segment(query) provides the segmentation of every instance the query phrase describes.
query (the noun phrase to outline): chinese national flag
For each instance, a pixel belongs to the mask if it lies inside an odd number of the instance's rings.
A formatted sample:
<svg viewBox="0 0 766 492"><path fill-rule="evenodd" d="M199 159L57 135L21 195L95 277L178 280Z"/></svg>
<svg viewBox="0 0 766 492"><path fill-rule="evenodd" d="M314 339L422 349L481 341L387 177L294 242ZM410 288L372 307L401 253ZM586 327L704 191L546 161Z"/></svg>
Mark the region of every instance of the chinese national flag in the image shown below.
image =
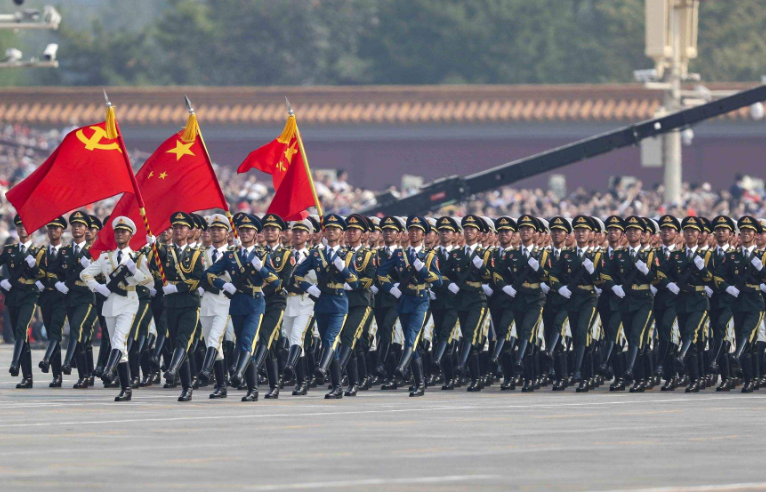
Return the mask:
<svg viewBox="0 0 766 492"><path fill-rule="evenodd" d="M136 175L137 184L145 203L148 222L153 233L157 234L169 227L171 214L178 211L191 212L216 208L229 209L199 135L196 116L191 114L186 129L175 134L160 145L144 164ZM143 221L135 195L126 193L117 204L110 216L110 220L98 234L98 238L91 249L91 254L95 257L103 251L112 249L116 246L112 226L112 219L123 215L132 219L141 232ZM134 235L130 245L135 251L147 243L145 234L138 232Z"/></svg>
<svg viewBox="0 0 766 492"><path fill-rule="evenodd" d="M134 193L131 179L132 171L128 166L118 141L118 130L113 115L107 121L79 128L69 133L58 147L40 167L5 194L18 212L27 230L32 232L47 224L51 220L72 210L121 193Z"/></svg>
<svg viewBox="0 0 766 492"><path fill-rule="evenodd" d="M299 149L294 116L290 116L281 135L271 142L251 152L237 169L237 173L244 173L253 168L260 170L272 176L272 181L275 191L279 189L289 170L295 166L303 168L304 164Z"/></svg>
<svg viewBox="0 0 766 492"><path fill-rule="evenodd" d="M281 185L276 192L268 209L267 213L277 214L286 221L294 221L301 220L309 215L305 210L315 205L310 179L305 166L301 163L300 165L295 165L290 166L282 181Z"/></svg>

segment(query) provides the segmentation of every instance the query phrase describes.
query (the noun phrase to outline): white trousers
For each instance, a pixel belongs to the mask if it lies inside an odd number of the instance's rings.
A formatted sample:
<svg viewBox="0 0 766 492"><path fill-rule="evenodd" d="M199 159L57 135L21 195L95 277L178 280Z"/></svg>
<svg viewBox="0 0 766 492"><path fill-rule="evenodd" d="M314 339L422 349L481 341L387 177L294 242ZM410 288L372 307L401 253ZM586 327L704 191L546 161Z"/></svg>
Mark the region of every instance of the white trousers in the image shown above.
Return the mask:
<svg viewBox="0 0 766 492"><path fill-rule="evenodd" d="M290 346L297 345L303 347L305 336L313 317L311 314L302 314L295 316L284 316L282 323L282 333L289 341ZM303 350L301 355L304 355Z"/></svg>
<svg viewBox="0 0 766 492"><path fill-rule="evenodd" d="M207 348L217 348L217 353L216 360L223 360L222 342L225 334L227 325L229 321L229 314L217 314L212 316L201 316L200 321L202 329L203 338Z"/></svg>
<svg viewBox="0 0 766 492"><path fill-rule="evenodd" d="M131 329L135 314L124 313L114 317L105 317L111 345L112 349L118 349L123 353L120 362L128 362L127 341Z"/></svg>

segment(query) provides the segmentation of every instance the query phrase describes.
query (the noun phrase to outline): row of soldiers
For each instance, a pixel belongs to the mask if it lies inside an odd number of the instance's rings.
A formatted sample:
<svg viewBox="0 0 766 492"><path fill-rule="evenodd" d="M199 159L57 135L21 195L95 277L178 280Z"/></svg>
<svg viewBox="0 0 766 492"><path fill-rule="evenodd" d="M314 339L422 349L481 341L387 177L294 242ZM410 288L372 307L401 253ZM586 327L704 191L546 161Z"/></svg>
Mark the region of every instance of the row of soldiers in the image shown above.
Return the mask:
<svg viewBox="0 0 766 492"><path fill-rule="evenodd" d="M53 374L52 388L61 386L61 375L78 368L77 388L88 388L100 376L106 385L121 384L117 401L130 400L133 388L158 383L163 370L167 388L182 385L181 401L190 401L194 388L215 382L210 398L226 398L229 387L247 390L242 401L256 401L263 371L270 388L265 398L277 398L286 381L295 383L294 395L305 395L312 387L330 381L328 399L353 396L378 384L386 391L411 380L410 396L422 396L427 386L441 383L444 391L467 384L467 391L479 391L501 377L501 389L529 392L551 384L557 392L573 385L582 393L613 379L610 390L640 392L663 383L662 391L684 386L691 393L721 381L718 391L730 391L743 381L743 393L761 387L764 350L764 224L753 217L677 218L666 214L657 221L637 216L599 218L581 215L574 218L500 217L373 217L331 214L288 223L273 213L260 218L249 214L201 216L178 211L171 216L171 228L158 237L149 236L139 252L129 248L137 227L127 216L112 220L117 248L92 259L88 248L102 226L97 218L79 210L68 217L73 243L62 247L64 217L47 224L48 246L34 247L18 216L16 220L19 243L5 247L0 261L5 266L1 282L16 338L10 372L24 375L17 388L33 387L28 326L38 304L50 341L39 367ZM91 341L98 325L102 331L102 346L95 366ZM70 339L62 361L62 333L68 320Z"/></svg>

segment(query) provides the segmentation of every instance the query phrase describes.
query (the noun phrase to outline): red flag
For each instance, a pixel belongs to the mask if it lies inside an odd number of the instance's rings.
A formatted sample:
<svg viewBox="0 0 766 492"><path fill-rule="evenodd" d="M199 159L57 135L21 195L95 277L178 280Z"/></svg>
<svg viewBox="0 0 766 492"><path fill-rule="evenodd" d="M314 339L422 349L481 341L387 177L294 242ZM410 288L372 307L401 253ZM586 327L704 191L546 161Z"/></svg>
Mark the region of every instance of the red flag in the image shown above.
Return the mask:
<svg viewBox="0 0 766 492"><path fill-rule="evenodd" d="M303 167L304 163L300 152L296 129L295 117L289 117L281 135L271 142L251 152L238 168L237 173L244 173L254 168L272 175L272 181L275 191L279 189L289 170L294 166Z"/></svg>
<svg viewBox="0 0 766 492"><path fill-rule="evenodd" d="M112 118L108 126L106 121L74 130L67 135L59 146L38 169L6 193L7 199L13 204L28 231L35 231L53 219L72 210L121 193L134 193L131 177L132 171L127 166L119 144L116 123Z"/></svg>
<svg viewBox="0 0 766 492"><path fill-rule="evenodd" d="M267 212L279 215L286 221L292 221L301 220L309 215L305 210L315 205L315 202L312 190L311 181L305 166L301 163L300 165L293 165L289 167L280 186L272 200Z"/></svg>
<svg viewBox="0 0 766 492"><path fill-rule="evenodd" d="M192 113L189 118L186 129L175 134L158 147L137 173L136 180L146 206L146 214L151 229L155 234L164 231L170 224L170 215L176 211L193 212L207 209L218 208L229 209L199 134L196 118ZM110 217L114 218L123 215L129 217L138 225L143 221L135 195L126 193L116 205ZM101 252L115 247L111 218L98 236L91 249L91 254L95 257ZM137 233L131 241L131 248L135 250L146 244L145 235Z"/></svg>

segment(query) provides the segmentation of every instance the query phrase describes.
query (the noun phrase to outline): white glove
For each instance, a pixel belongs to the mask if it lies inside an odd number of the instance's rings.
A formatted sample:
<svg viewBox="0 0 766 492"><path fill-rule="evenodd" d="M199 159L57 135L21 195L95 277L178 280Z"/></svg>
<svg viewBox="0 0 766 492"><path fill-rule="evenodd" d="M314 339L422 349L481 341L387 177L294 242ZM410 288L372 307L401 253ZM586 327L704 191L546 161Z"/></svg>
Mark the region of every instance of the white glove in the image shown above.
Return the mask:
<svg viewBox="0 0 766 492"><path fill-rule="evenodd" d="M667 289L672 293L675 295L679 295L680 289L675 282L671 282L667 284Z"/></svg>
<svg viewBox="0 0 766 492"><path fill-rule="evenodd" d="M80 263L83 268L87 268L91 264L91 260L84 256L80 259Z"/></svg>
<svg viewBox="0 0 766 492"><path fill-rule="evenodd" d="M482 258L478 257L480 256L475 256L472 261L473 265L478 269L482 268L484 263L483 262Z"/></svg>
<svg viewBox="0 0 766 492"><path fill-rule="evenodd" d="M351 286L347 283L344 283L344 290L349 291L353 290Z"/></svg>
<svg viewBox="0 0 766 492"><path fill-rule="evenodd" d="M703 270L705 266L704 259L700 256L695 256L694 259L694 263L698 270Z"/></svg>
<svg viewBox="0 0 766 492"><path fill-rule="evenodd" d="M593 274L595 270L593 262L588 258L585 258L582 263L583 266L589 274Z"/></svg>
<svg viewBox="0 0 766 492"><path fill-rule="evenodd" d="M600 288L596 286L594 286L595 292L596 290L597 295L602 295L603 290Z"/></svg>
<svg viewBox="0 0 766 492"><path fill-rule="evenodd" d="M379 288L377 286L373 285L372 284L371 289L372 293L376 296L379 291Z"/></svg>
<svg viewBox="0 0 766 492"><path fill-rule="evenodd" d="M650 290L654 296L655 295L656 295L658 291L656 287L654 285L650 285Z"/></svg>
<svg viewBox="0 0 766 492"><path fill-rule="evenodd" d="M705 287L705 292L707 296L707 297L711 298L714 292L713 291L710 287L706 286ZM764 290L765 285L763 284L761 284L761 290L765 292L766 292L766 290Z"/></svg>
<svg viewBox="0 0 766 492"><path fill-rule="evenodd" d="M482 289L487 297L491 297L494 291L493 290L488 284L482 284Z"/></svg>
<svg viewBox="0 0 766 492"><path fill-rule="evenodd" d="M436 294L432 291L429 290L429 294L430 300L435 301L436 299Z"/></svg>
<svg viewBox="0 0 766 492"><path fill-rule="evenodd" d="M621 285L616 285L611 288L612 292L620 298L624 298L626 294L625 293Z"/></svg>
<svg viewBox="0 0 766 492"><path fill-rule="evenodd" d="M0 288L1 286L3 290L10 291L12 288L12 286L8 279L3 279L0 283Z"/></svg>
<svg viewBox="0 0 766 492"><path fill-rule="evenodd" d="M96 292L101 294L105 297L108 297L111 293L111 292L105 284L98 284L98 285L95 290Z"/></svg>
<svg viewBox="0 0 766 492"><path fill-rule="evenodd" d="M756 269L756 270L760 272L761 271L763 267L763 263L762 262L758 257L754 256L752 257L751 263Z"/></svg>
<svg viewBox="0 0 766 492"><path fill-rule="evenodd" d="M551 290L550 288L547 284L543 282L540 285L542 291L546 296L550 291Z"/></svg>
<svg viewBox="0 0 766 492"><path fill-rule="evenodd" d="M733 286L730 286L726 288L726 292L735 298L739 296L740 292L737 288Z"/></svg>
<svg viewBox="0 0 766 492"><path fill-rule="evenodd" d="M337 255L333 261L333 263L338 270L342 272L345 267L345 264L343 260L338 256Z"/></svg>
<svg viewBox="0 0 766 492"><path fill-rule="evenodd" d="M146 240L147 244L152 245L156 243L156 239L155 236L151 235L147 235L146 238Z"/></svg>
<svg viewBox="0 0 766 492"><path fill-rule="evenodd" d="M174 294L178 292L176 285L170 284L163 286L163 291L165 295Z"/></svg>
<svg viewBox="0 0 766 492"><path fill-rule="evenodd" d="M532 267L533 270L536 271L539 269L539 263L535 258L531 257L530 257L528 261L529 266Z"/></svg>
<svg viewBox="0 0 766 492"><path fill-rule="evenodd" d="M128 258L125 264L126 267L132 275L135 275L136 271L136 265L134 261L130 258Z"/></svg>
<svg viewBox="0 0 766 492"><path fill-rule="evenodd" d="M44 291L45 287L44 286L40 281L36 281L35 284L35 285L38 289L40 292Z"/></svg>
<svg viewBox="0 0 766 492"><path fill-rule="evenodd" d="M150 297L154 298L156 296L157 292L157 290L155 288L151 287L149 289L150 293Z"/></svg>
<svg viewBox="0 0 766 492"><path fill-rule="evenodd" d="M460 290L459 286L458 286L454 283L450 283L448 286L448 290L454 294L457 294Z"/></svg>
<svg viewBox="0 0 766 492"><path fill-rule="evenodd" d="M241 239L239 237L235 237L237 238L234 238L234 242L237 247L241 247L242 245Z"/></svg>
<svg viewBox="0 0 766 492"><path fill-rule="evenodd" d="M203 296L203 295L205 291L202 287L198 287L198 289L197 290L200 297Z"/></svg>
<svg viewBox="0 0 766 492"><path fill-rule="evenodd" d="M60 282L56 282L54 286L55 286L56 290L57 290L63 294L67 294L69 290L65 283L58 281Z"/></svg>
<svg viewBox="0 0 766 492"><path fill-rule="evenodd" d="M637 260L635 264L636 268L644 275L646 275L649 273L649 269L646 264L646 263L641 260Z"/></svg>
<svg viewBox="0 0 766 492"><path fill-rule="evenodd" d="M256 254L253 259L252 258L251 263L257 271L260 271L263 266L263 262L261 260Z"/></svg>
<svg viewBox="0 0 766 492"><path fill-rule="evenodd" d="M231 283L227 282L222 286L222 290L232 295L236 293L237 291L236 287Z"/></svg>
<svg viewBox="0 0 766 492"><path fill-rule="evenodd" d="M416 271L420 272L425 265L419 258L416 258L413 263L413 265Z"/></svg>
<svg viewBox="0 0 766 492"><path fill-rule="evenodd" d="M508 285L507 285L502 288L502 291L512 298L516 296L517 292L512 286Z"/></svg>
<svg viewBox="0 0 766 492"><path fill-rule="evenodd" d="M307 290L307 293L317 298L321 296L321 292L319 288L315 285L311 285Z"/></svg>
<svg viewBox="0 0 766 492"><path fill-rule="evenodd" d="M563 297L567 299L571 299L572 293L571 291L567 286L563 286L558 289L558 293Z"/></svg>
<svg viewBox="0 0 766 492"><path fill-rule="evenodd" d="M398 299L402 294L402 293L398 288L396 283L390 290L389 293Z"/></svg>
<svg viewBox="0 0 766 492"><path fill-rule="evenodd" d="M25 259L26 262L30 268L34 266L36 262L35 258L30 255L27 255Z"/></svg>

